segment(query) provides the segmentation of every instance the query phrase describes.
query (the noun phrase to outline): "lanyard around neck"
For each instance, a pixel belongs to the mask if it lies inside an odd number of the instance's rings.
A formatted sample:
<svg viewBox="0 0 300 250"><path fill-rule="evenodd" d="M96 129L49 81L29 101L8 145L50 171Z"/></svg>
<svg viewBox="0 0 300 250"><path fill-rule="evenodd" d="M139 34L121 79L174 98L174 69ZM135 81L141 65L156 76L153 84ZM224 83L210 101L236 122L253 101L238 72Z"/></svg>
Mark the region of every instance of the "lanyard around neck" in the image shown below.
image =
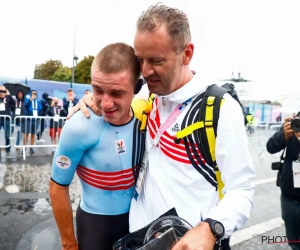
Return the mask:
<svg viewBox="0 0 300 250"><path fill-rule="evenodd" d="M35 99L36 100L32 100L32 108L33 110L37 110L37 100Z"/></svg>
<svg viewBox="0 0 300 250"><path fill-rule="evenodd" d="M54 114L59 114L60 108L59 106L55 106L53 107L54 109Z"/></svg>
<svg viewBox="0 0 300 250"><path fill-rule="evenodd" d="M189 103L191 100L191 98L190 98L184 102L183 103L178 105L173 111L164 123L160 127L152 142L152 146L154 146L155 147L158 143L160 139L160 138L165 131L175 122L178 117Z"/></svg>

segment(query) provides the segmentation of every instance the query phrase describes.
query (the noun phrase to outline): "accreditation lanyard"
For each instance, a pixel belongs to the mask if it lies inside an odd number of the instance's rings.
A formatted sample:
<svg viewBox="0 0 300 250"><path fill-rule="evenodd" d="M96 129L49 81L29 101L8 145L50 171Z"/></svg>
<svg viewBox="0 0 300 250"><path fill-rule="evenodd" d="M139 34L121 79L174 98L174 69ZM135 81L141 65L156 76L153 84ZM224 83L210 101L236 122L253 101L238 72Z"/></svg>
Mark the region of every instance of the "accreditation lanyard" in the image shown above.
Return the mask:
<svg viewBox="0 0 300 250"><path fill-rule="evenodd" d="M32 100L32 107L33 115L34 117L38 116L37 108L38 106L36 98L35 100Z"/></svg>
<svg viewBox="0 0 300 250"><path fill-rule="evenodd" d="M37 110L37 100L32 100L32 108L33 110Z"/></svg>
<svg viewBox="0 0 300 250"><path fill-rule="evenodd" d="M157 145L161 137L166 130L173 124L184 109L189 103L191 101L191 97L189 99L176 107L171 114L159 129L151 143L151 146L149 150L145 150L141 164L139 173L138 178L133 196L136 199L136 201L141 192L145 176L148 166L148 162L151 152Z"/></svg>
<svg viewBox="0 0 300 250"><path fill-rule="evenodd" d="M17 106L15 110L15 115L20 115L21 113L22 101L19 101L19 106L17 102Z"/></svg>
<svg viewBox="0 0 300 250"><path fill-rule="evenodd" d="M0 103L0 111L5 111L6 97L2 100L4 101Z"/></svg>
<svg viewBox="0 0 300 250"><path fill-rule="evenodd" d="M54 121L57 122L58 122L60 117L59 110L60 112L60 107L59 106L55 107L54 105Z"/></svg>

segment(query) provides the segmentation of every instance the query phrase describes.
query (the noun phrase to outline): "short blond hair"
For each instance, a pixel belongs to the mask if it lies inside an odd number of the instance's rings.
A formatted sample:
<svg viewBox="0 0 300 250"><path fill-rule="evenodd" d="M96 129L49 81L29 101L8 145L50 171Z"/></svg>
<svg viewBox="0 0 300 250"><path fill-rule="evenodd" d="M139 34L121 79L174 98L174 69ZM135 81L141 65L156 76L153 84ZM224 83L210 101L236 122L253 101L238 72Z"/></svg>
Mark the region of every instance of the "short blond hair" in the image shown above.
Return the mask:
<svg viewBox="0 0 300 250"><path fill-rule="evenodd" d="M104 73L117 73L125 71L129 71L132 75L132 79L134 86L137 82L141 74L140 65L139 61L135 54L133 47L128 45L124 43L116 43L108 45L102 49L100 51L96 56L92 64L91 70L98 70Z"/></svg>

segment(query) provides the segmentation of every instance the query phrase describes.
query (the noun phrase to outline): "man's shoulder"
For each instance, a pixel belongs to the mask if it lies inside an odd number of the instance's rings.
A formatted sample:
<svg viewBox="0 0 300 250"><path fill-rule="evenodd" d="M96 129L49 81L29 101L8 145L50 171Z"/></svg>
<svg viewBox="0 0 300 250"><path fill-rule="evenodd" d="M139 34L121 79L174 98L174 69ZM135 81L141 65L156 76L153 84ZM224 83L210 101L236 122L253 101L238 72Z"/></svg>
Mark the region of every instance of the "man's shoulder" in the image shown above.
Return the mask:
<svg viewBox="0 0 300 250"><path fill-rule="evenodd" d="M42 105L49 105L47 101L43 99L40 100L40 101Z"/></svg>
<svg viewBox="0 0 300 250"><path fill-rule="evenodd" d="M88 127L93 126L95 126L92 124L99 124L100 127L103 123L106 123L102 116L99 116L94 113L91 109L87 107L88 110L90 114L90 117L88 118L86 118L82 112L80 110L75 113L68 122L70 121L72 123L77 125L82 124L80 125Z"/></svg>
<svg viewBox="0 0 300 250"><path fill-rule="evenodd" d="M15 99L10 95L6 96L6 98L8 98L11 102L15 102Z"/></svg>
<svg viewBox="0 0 300 250"><path fill-rule="evenodd" d="M91 110L89 110L90 114L90 118L86 118L81 111L76 112L68 121L67 119L63 129L63 130L67 135L67 137L71 137L73 136L77 138L80 140L82 139L90 141L89 137L90 138L94 137L95 133L97 133L101 131L105 126L105 124L104 119L99 116L95 115L97 114L91 114L94 112Z"/></svg>

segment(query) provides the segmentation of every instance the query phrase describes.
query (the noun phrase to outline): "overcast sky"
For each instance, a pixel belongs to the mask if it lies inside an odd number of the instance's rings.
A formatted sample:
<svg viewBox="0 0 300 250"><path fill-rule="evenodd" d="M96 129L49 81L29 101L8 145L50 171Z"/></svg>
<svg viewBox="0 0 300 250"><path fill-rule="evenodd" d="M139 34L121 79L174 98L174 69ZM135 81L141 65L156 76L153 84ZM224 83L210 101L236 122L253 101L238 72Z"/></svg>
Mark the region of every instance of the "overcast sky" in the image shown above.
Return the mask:
<svg viewBox="0 0 300 250"><path fill-rule="evenodd" d="M204 78L217 80L230 77L232 72L241 72L243 77L252 80L259 85L261 92L286 92L286 86L296 85L299 90L300 42L299 28L300 22L300 1L296 0L253 0L249 1L237 0L204 1L188 0L164 0L164 4L180 8L187 13L190 20L192 40L195 45L195 53L191 64L191 68L202 74ZM32 78L35 65L50 59L59 60L66 66L72 66L72 59L74 44L74 33L76 24L75 50L80 62L84 56L96 54L103 46L113 42L124 42L133 45L133 40L136 20L141 11L159 1L147 0L109 0L105 1L85 0L0 0L0 76L24 78Z"/></svg>

